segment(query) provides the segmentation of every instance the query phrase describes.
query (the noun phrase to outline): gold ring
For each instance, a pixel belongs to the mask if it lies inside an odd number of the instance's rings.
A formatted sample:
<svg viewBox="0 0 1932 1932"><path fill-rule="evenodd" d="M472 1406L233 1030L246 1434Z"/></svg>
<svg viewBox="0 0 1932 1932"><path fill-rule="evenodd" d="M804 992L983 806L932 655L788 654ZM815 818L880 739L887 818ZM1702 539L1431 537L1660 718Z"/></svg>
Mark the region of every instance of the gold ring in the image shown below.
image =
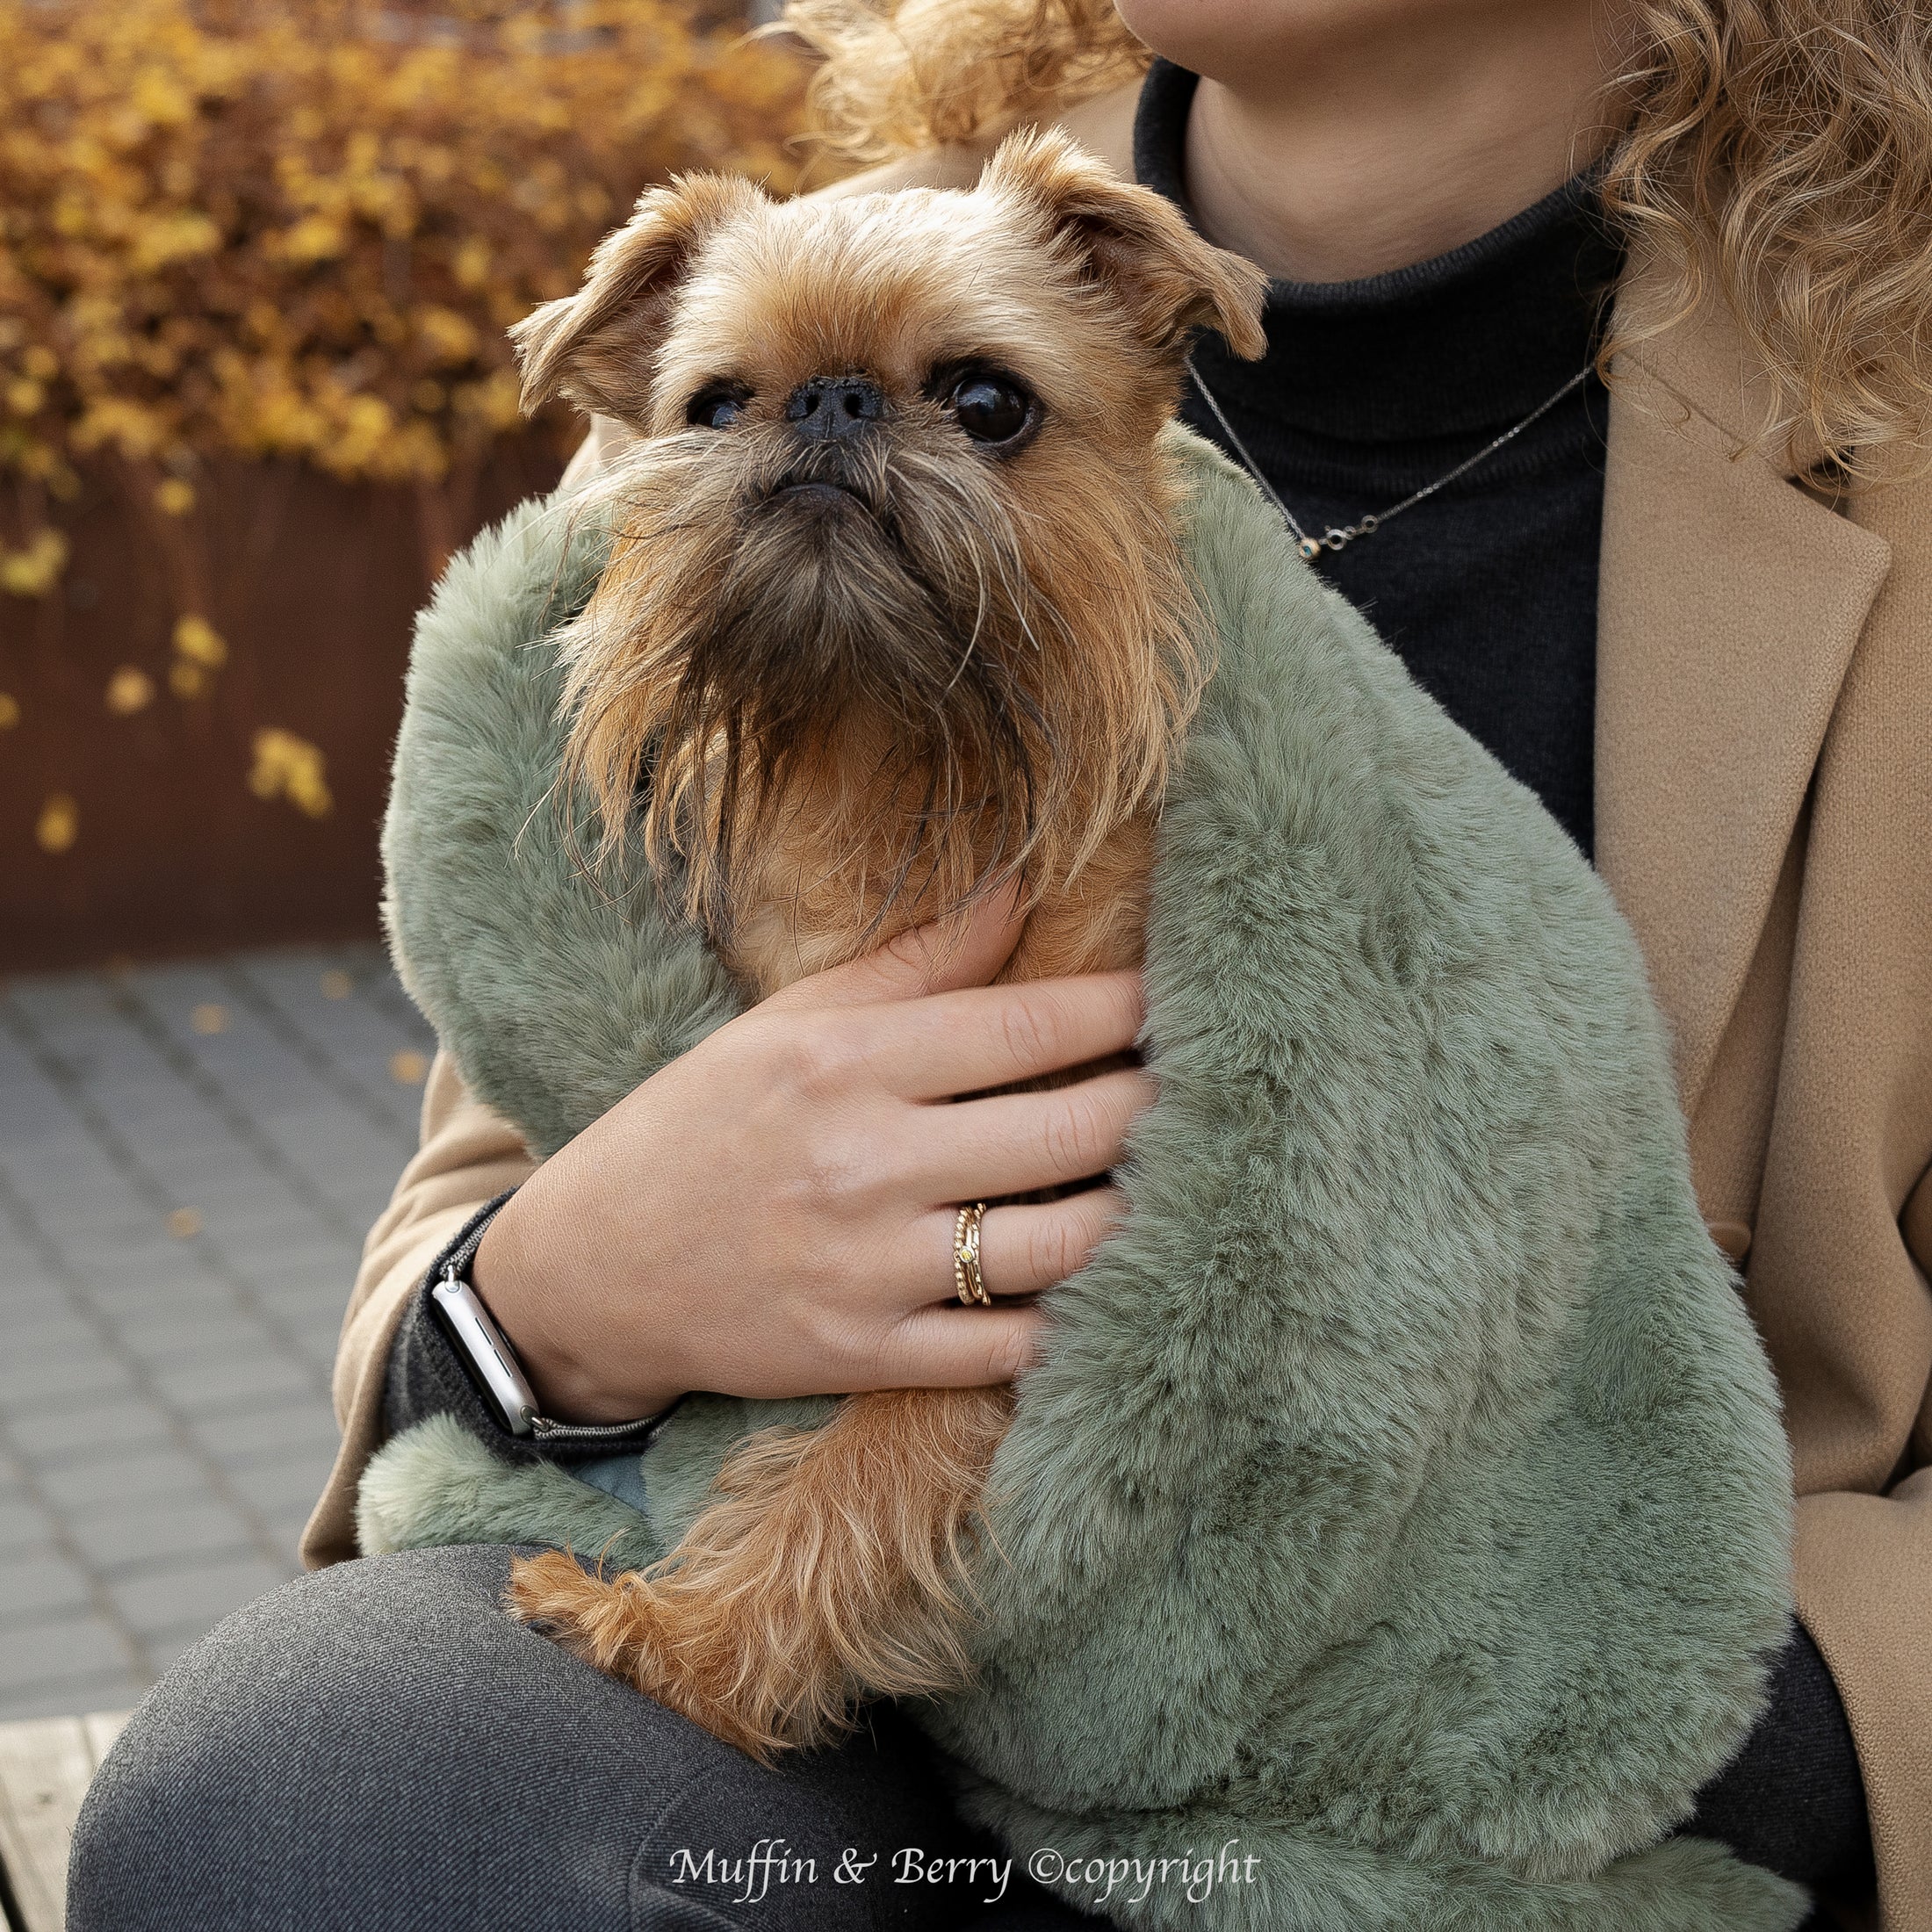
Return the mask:
<svg viewBox="0 0 1932 1932"><path fill-rule="evenodd" d="M960 1207L955 1218L954 1245L955 1286L958 1301L964 1306L991 1307L991 1301L984 1282L981 1266L981 1235L987 1204L983 1201Z"/></svg>

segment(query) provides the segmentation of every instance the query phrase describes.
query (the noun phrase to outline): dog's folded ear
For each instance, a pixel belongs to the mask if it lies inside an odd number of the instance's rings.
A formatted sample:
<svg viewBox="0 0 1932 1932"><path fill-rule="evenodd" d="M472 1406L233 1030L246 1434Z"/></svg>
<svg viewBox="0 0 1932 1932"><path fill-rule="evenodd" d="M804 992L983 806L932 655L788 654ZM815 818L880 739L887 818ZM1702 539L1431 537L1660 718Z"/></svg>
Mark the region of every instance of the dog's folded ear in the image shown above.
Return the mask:
<svg viewBox="0 0 1932 1932"><path fill-rule="evenodd" d="M1001 143L982 175L980 185L1043 219L1052 238L1080 256L1085 273L1107 285L1143 341L1157 353L1179 356L1193 328L1207 325L1218 330L1238 356L1253 360L1266 351L1261 314L1267 285L1264 272L1244 258L1204 241L1167 198L1125 181L1058 130L1017 132Z"/></svg>
<svg viewBox="0 0 1932 1932"><path fill-rule="evenodd" d="M602 240L591 257L582 289L576 295L544 303L509 330L522 370L521 405L527 414L560 393L591 411L638 423L648 403L648 371L667 307L706 235L765 198L756 186L738 177L694 174L641 195L631 221Z"/></svg>

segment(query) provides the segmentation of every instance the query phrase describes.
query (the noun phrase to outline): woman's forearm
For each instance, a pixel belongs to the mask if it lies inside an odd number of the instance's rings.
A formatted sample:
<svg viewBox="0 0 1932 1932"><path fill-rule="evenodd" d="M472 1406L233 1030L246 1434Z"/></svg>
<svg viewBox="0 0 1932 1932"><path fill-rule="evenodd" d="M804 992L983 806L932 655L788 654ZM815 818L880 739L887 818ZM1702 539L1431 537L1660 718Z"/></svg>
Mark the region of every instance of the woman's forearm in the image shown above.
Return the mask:
<svg viewBox="0 0 1932 1932"><path fill-rule="evenodd" d="M344 1320L334 1369L335 1408L343 1438L327 1487L304 1533L301 1556L309 1568L320 1567L356 1554L351 1512L363 1467L384 1437L382 1409L391 1344L404 1311L437 1251L480 1205L526 1179L536 1165L516 1129L469 1093L453 1062L439 1052L425 1085L420 1146L400 1176L387 1208L369 1232Z"/></svg>

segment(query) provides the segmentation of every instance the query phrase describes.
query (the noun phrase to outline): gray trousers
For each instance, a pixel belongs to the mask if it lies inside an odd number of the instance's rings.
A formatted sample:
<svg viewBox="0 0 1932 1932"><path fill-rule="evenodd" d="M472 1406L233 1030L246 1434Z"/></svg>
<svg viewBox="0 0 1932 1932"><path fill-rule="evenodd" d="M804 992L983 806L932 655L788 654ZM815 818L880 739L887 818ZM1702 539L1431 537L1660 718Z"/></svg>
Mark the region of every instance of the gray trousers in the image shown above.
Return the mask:
<svg viewBox="0 0 1932 1932"><path fill-rule="evenodd" d="M300 1579L234 1615L174 1665L143 1705L96 1777L76 1830L70 1873L70 1932L711 1932L750 1924L778 1928L970 1928L976 1932L1077 1932L1096 1922L1034 1888L1016 1869L998 1878L995 1848L953 1816L928 1748L906 1720L883 1708L847 1745L766 1770L515 1623L499 1607L511 1552L475 1546L356 1561ZM1805 1884L1827 1880L1847 1862L1869 1873L1862 1799L1848 1807L1831 1741L1845 1723L1814 1646L1799 1631L1776 1676L1768 1720L1705 1797L1691 1827Z"/></svg>
<svg viewBox="0 0 1932 1932"><path fill-rule="evenodd" d="M100 1770L78 1822L70 1869L70 1932L402 1932L439 1928L526 1932L697 1932L753 1924L784 1929L984 1927L989 1932L1058 1932L1092 1923L1010 1872L1000 1898L991 1846L954 1817L924 1742L889 1709L843 1747L766 1770L515 1623L498 1607L511 1553L479 1546L360 1561L297 1580L233 1616L168 1670Z"/></svg>

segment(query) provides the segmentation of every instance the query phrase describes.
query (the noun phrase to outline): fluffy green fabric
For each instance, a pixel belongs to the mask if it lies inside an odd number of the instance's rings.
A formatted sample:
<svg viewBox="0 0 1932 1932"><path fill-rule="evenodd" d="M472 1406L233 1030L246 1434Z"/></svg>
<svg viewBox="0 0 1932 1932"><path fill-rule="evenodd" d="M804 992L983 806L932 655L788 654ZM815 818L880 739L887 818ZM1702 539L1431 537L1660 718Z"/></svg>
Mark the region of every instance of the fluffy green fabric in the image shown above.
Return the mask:
<svg viewBox="0 0 1932 1932"><path fill-rule="evenodd" d="M1193 1903L1172 1884L1106 1907L1122 1924L1497 1932L1782 1932L1802 1915L1799 1893L1704 1843L1656 1841L1744 1735L1788 1615L1789 1468L1771 1379L1728 1274L1697 1215L1662 1034L1633 942L1597 877L1536 802L1415 688L1359 616L1319 585L1241 475L1177 429L1194 482L1185 539L1220 635L1220 665L1165 806L1149 940L1150 1053L1160 1085L1123 1175L1132 1215L1083 1273L1053 1295L1050 1358L1027 1381L991 1478L999 1555L982 1562L977 1684L920 1715L962 1768L969 1808L1018 1847L1172 1857L1238 1838L1258 1878ZM548 631L594 580L601 545L559 510L528 508L455 564L420 627L386 838L393 938L412 986L473 1085L550 1150L736 1009L732 985L694 934L666 921L645 879L595 888L574 870L547 794L559 746ZM695 1398L644 1460L652 1520L552 1471L511 1473L443 1425L390 1445L364 1480L364 1546L530 1538L645 1558L675 1541L730 1443L769 1417L755 1404Z"/></svg>

